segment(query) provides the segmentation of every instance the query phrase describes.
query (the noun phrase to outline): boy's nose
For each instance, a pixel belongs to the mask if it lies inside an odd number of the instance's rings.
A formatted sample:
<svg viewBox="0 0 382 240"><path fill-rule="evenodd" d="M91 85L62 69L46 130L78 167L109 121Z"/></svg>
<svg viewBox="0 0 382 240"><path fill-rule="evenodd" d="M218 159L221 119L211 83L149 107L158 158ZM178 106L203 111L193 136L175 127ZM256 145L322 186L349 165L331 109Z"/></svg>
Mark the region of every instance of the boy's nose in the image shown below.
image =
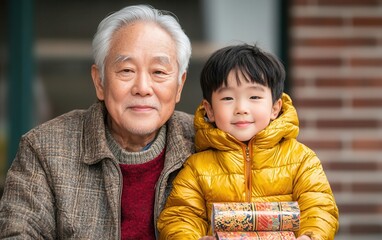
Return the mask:
<svg viewBox="0 0 382 240"><path fill-rule="evenodd" d="M244 103L238 102L236 106L235 114L238 115L244 114L248 114L248 111Z"/></svg>

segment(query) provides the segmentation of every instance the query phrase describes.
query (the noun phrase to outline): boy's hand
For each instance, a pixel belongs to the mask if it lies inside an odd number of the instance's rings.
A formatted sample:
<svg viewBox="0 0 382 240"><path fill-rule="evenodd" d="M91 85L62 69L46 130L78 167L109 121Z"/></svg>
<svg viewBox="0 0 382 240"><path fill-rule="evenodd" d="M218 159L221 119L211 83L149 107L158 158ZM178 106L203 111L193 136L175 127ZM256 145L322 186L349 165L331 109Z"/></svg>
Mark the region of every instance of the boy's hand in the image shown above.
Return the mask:
<svg viewBox="0 0 382 240"><path fill-rule="evenodd" d="M204 236L201 238L198 239L200 240L216 240L216 238L212 236ZM305 235L303 235L299 237L295 240L311 240L311 238Z"/></svg>
<svg viewBox="0 0 382 240"><path fill-rule="evenodd" d="M201 238L198 239L200 240L216 240L216 238L212 236L204 236Z"/></svg>
<svg viewBox="0 0 382 240"><path fill-rule="evenodd" d="M300 236L295 240L311 240L311 238L306 235L302 235Z"/></svg>

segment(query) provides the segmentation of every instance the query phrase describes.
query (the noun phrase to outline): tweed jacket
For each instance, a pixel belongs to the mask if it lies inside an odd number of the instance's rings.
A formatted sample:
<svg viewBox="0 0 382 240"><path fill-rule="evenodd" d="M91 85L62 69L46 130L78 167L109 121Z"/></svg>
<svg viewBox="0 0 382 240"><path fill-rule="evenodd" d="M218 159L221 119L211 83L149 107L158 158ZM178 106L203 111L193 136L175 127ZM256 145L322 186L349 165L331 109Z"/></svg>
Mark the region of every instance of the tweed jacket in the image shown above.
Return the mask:
<svg viewBox="0 0 382 240"><path fill-rule="evenodd" d="M58 117L31 130L21 138L18 152L7 175L4 192L0 204L0 238L12 237L12 239L120 239L120 222L122 177L118 163L109 149L105 138L105 120L106 112L103 102L94 103L88 110L75 110ZM191 155L194 151L193 139L194 135L193 124L193 116L176 110L167 123L166 146L166 151L164 168L156 185L154 215L154 225L170 191L173 179L187 157Z"/></svg>

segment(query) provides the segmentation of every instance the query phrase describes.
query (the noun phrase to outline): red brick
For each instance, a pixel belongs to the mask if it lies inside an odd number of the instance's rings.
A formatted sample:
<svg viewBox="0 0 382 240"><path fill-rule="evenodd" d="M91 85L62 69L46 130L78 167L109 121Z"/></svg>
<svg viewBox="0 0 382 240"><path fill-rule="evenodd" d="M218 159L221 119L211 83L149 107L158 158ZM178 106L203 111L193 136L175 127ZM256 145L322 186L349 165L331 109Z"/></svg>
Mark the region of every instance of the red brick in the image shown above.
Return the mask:
<svg viewBox="0 0 382 240"><path fill-rule="evenodd" d="M354 139L352 143L352 148L355 150L381 150L382 148L382 140L375 139L377 140L371 139Z"/></svg>
<svg viewBox="0 0 382 240"><path fill-rule="evenodd" d="M317 120L316 125L319 128L356 128L373 129L377 128L381 125L380 124L378 120L371 119L367 120L359 119L344 119L340 120Z"/></svg>
<svg viewBox="0 0 382 240"><path fill-rule="evenodd" d="M344 22L342 18L336 17L294 17L291 22L291 26L321 26L319 27L326 26L340 26L344 25Z"/></svg>
<svg viewBox="0 0 382 240"><path fill-rule="evenodd" d="M338 66L342 65L343 61L339 58L295 58L293 59L292 60L292 65L296 67L307 66Z"/></svg>
<svg viewBox="0 0 382 240"><path fill-rule="evenodd" d="M349 227L349 233L354 234L363 234L358 238L361 239L364 235L365 234L373 234L382 233L382 223L367 224L357 223L355 224L350 224Z"/></svg>
<svg viewBox="0 0 382 240"><path fill-rule="evenodd" d="M304 144L310 147L310 148L318 150L318 149L322 150L323 149L340 149L344 146L342 146L342 142L339 140L324 140L326 141L319 140L317 137L317 140L304 140Z"/></svg>
<svg viewBox="0 0 382 240"><path fill-rule="evenodd" d="M340 179L338 181L334 182L335 181L331 182L330 183L331 188L334 193L348 192L350 191L354 193L354 194L361 193L381 193L382 191L382 184L379 182L360 183L356 182L349 184L351 185L340 182L339 183ZM327 166L328 162L322 162L323 166L325 170L325 171L329 169ZM354 163L349 163L347 164L351 165Z"/></svg>
<svg viewBox="0 0 382 240"><path fill-rule="evenodd" d="M342 105L342 101L339 99L318 99L306 98L296 99L295 97L294 102L294 106L300 109L301 108L340 108Z"/></svg>
<svg viewBox="0 0 382 240"><path fill-rule="evenodd" d="M291 2L293 6L303 5L307 5L332 6L378 6L380 2L377 0L292 0Z"/></svg>
<svg viewBox="0 0 382 240"><path fill-rule="evenodd" d="M352 87L350 88L367 87L382 87L382 79L381 77L377 78L366 78L368 77L354 78L350 77L348 78L317 78L315 81L315 85L318 87L332 87L347 88Z"/></svg>
<svg viewBox="0 0 382 240"><path fill-rule="evenodd" d="M325 169L331 170L350 171L378 171L378 163L374 162L350 162L352 163L346 162L331 161L329 162L323 162L323 167L324 165Z"/></svg>
<svg viewBox="0 0 382 240"><path fill-rule="evenodd" d="M363 214L367 213L371 214L378 213L378 212L382 213L382 203L376 204L371 203L365 204L355 202L353 203L338 203L338 207L341 213L359 213Z"/></svg>
<svg viewBox="0 0 382 240"><path fill-rule="evenodd" d="M351 66L356 67L362 67L366 66L371 67L382 67L382 58L354 58L349 60Z"/></svg>
<svg viewBox="0 0 382 240"><path fill-rule="evenodd" d="M322 6L378 6L380 3L380 1L376 0L317 0L312 2L316 2L317 5Z"/></svg>
<svg viewBox="0 0 382 240"><path fill-rule="evenodd" d="M307 81L301 78L295 78L291 80L294 82L292 83L293 87L298 87L307 86L306 82Z"/></svg>
<svg viewBox="0 0 382 240"><path fill-rule="evenodd" d="M339 192L337 193L344 191L345 189L341 183L335 182L331 182L330 185L333 192ZM325 170L325 167L324 168Z"/></svg>
<svg viewBox="0 0 382 240"><path fill-rule="evenodd" d="M292 45L302 46L317 47L366 47L377 46L378 44L378 40L373 38L366 37L362 38L361 37L357 38L307 38L293 39L292 37Z"/></svg>
<svg viewBox="0 0 382 240"><path fill-rule="evenodd" d="M382 107L382 98L376 99L371 99L357 98L352 100L353 104L352 102L353 107L359 108L376 107ZM382 89L381 90L382 92Z"/></svg>
<svg viewBox="0 0 382 240"><path fill-rule="evenodd" d="M382 28L382 17L354 17L352 20L352 25L358 27L376 27L381 26Z"/></svg>
<svg viewBox="0 0 382 240"><path fill-rule="evenodd" d="M366 193L364 192L371 193L378 193L382 192L382 184L378 182L379 183L353 183L352 186L352 190L355 192L361 192ZM340 189L341 191L341 188Z"/></svg>
<svg viewBox="0 0 382 240"><path fill-rule="evenodd" d="M310 0L291 0L293 6L306 5L311 5Z"/></svg>

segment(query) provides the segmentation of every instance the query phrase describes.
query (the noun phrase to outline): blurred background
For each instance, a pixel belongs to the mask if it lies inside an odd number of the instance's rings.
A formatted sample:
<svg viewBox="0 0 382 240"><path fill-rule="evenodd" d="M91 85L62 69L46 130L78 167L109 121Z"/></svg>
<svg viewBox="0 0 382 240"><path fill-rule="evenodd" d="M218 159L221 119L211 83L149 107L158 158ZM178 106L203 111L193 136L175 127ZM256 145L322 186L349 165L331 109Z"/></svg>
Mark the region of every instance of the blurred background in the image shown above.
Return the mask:
<svg viewBox="0 0 382 240"><path fill-rule="evenodd" d="M36 125L73 109L88 108L96 99L90 73L91 59L91 41L99 22L107 15L127 5L145 3L160 9L168 10L176 14L187 35L191 38L193 50L187 81L177 109L192 113L201 100L199 81L200 70L209 55L219 47L243 42L256 44L278 56L284 63L288 72L286 91L291 95L299 115L301 129L299 139L315 151L321 160L335 195L340 212L340 229L336 239L382 239L382 29L382 2L378 0L161 0L154 1L122 0L105 1L99 0L70 0L60 1L38 0L2 0L0 4L0 196L6 173L14 157L20 136Z"/></svg>

